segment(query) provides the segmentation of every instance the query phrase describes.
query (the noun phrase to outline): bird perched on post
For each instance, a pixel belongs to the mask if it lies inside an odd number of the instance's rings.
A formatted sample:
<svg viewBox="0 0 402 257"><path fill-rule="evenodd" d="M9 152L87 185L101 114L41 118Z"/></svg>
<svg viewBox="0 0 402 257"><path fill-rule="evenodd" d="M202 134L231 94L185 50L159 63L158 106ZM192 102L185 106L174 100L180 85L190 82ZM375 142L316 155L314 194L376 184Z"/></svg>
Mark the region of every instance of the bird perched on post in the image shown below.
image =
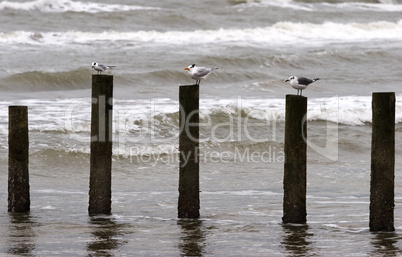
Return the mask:
<svg viewBox="0 0 402 257"><path fill-rule="evenodd" d="M219 68L217 67L208 68L202 67L198 67L194 64L193 64L183 69L186 70L187 70L190 77L196 80L196 85L199 85L201 79L207 79L205 78L215 70Z"/></svg>
<svg viewBox="0 0 402 257"><path fill-rule="evenodd" d="M318 80L320 80L319 78L311 79L303 77L290 76L287 80L284 81L286 82L290 82L290 84L293 88L297 89L297 95L299 95L299 90L300 92L300 96L302 96L302 90L306 88L307 88L308 85Z"/></svg>
<svg viewBox="0 0 402 257"><path fill-rule="evenodd" d="M109 66L105 65L95 62L92 63L92 68L98 72L97 74L101 74L102 72L106 70L110 70L114 68L115 67L117 66Z"/></svg>

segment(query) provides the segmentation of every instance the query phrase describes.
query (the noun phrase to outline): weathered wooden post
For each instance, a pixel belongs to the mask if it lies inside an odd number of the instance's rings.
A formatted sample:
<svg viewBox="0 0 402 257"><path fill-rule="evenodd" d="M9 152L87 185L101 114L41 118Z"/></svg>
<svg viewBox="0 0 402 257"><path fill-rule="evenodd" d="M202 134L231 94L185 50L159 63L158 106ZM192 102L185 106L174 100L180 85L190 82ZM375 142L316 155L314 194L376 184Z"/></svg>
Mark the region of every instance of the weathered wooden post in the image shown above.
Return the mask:
<svg viewBox="0 0 402 257"><path fill-rule="evenodd" d="M394 231L394 187L395 165L395 93L373 93L372 98L372 134L371 157L371 172L370 195L370 212L369 223L370 231Z"/></svg>
<svg viewBox="0 0 402 257"><path fill-rule="evenodd" d="M112 118L113 96L113 76L109 75L92 75L92 97L91 120L91 134L90 157L90 178L89 201L89 207L88 209L89 215L107 215L111 214L111 177L112 155Z"/></svg>
<svg viewBox="0 0 402 257"><path fill-rule="evenodd" d="M307 120L306 122L307 106L307 97L292 95L286 95L286 102L285 127L285 139L284 150L285 154L284 173L284 191L283 212L282 223L293 223L302 224L306 223L306 156Z"/></svg>
<svg viewBox="0 0 402 257"><path fill-rule="evenodd" d="M9 106L9 136L8 140L9 146L9 165L8 169L9 173L8 180L8 212L30 212L30 197L29 174L29 148L28 125L28 110L27 106Z"/></svg>
<svg viewBox="0 0 402 257"><path fill-rule="evenodd" d="M199 218L200 214L199 211L200 207L199 192L199 111L199 85L186 85L184 86L180 86L179 91L180 116L179 120L180 124L179 143L180 166L179 169L179 188L178 211L178 218Z"/></svg>

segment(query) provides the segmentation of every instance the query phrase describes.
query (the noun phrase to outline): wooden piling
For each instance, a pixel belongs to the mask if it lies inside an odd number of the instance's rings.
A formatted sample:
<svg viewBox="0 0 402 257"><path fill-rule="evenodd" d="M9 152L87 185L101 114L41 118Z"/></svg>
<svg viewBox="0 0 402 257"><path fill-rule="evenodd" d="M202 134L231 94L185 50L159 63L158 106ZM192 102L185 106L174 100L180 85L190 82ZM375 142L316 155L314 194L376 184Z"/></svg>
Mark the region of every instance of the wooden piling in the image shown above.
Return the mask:
<svg viewBox="0 0 402 257"><path fill-rule="evenodd" d="M178 218L199 218L200 214L199 211L200 207L199 192L199 85L186 85L184 86L180 86L179 92L180 114L179 152L180 157L179 180Z"/></svg>
<svg viewBox="0 0 402 257"><path fill-rule="evenodd" d="M113 96L113 76L109 75L92 75L92 97L91 120L90 170L89 204L88 211L90 216L95 215L107 215L111 214L111 177L112 155L112 118Z"/></svg>
<svg viewBox="0 0 402 257"><path fill-rule="evenodd" d="M8 140L9 146L9 165L8 169L9 173L8 180L8 212L22 213L30 211L30 197L29 174L29 148L28 125L28 110L27 106L9 106L9 136Z"/></svg>
<svg viewBox="0 0 402 257"><path fill-rule="evenodd" d="M395 165L395 93L373 93L372 98L372 134L371 157L371 172L370 195L370 212L369 223L370 231L394 231L394 187Z"/></svg>
<svg viewBox="0 0 402 257"><path fill-rule="evenodd" d="M307 105L307 97L292 95L286 95L286 102L285 125L285 139L284 150L285 154L284 173L284 186L283 215L282 219L283 223L291 223L302 224L306 223L306 155L307 121L306 123Z"/></svg>

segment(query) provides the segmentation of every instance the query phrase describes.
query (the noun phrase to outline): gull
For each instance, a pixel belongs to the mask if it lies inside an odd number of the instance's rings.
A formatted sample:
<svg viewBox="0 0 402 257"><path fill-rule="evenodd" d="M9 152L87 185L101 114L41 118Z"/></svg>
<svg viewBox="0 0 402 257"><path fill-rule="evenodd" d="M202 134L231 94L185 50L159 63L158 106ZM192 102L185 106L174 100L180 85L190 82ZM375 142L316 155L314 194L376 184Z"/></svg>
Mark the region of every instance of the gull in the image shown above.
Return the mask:
<svg viewBox="0 0 402 257"><path fill-rule="evenodd" d="M92 68L98 72L97 74L101 74L102 72L106 70L110 70L114 68L115 67L117 66L109 66L105 65L95 62L92 63Z"/></svg>
<svg viewBox="0 0 402 257"><path fill-rule="evenodd" d="M183 69L186 70L187 70L190 77L196 80L196 85L199 85L201 79L207 79L205 78L215 70L219 68L217 67L208 68L202 67L198 67L194 64L193 64Z"/></svg>
<svg viewBox="0 0 402 257"><path fill-rule="evenodd" d="M284 81L286 82L290 82L290 84L293 88L297 89L297 95L299 95L299 90L300 92L300 96L302 96L302 90L307 88L308 85L318 80L320 80L319 78L311 79L303 77L290 76L287 80Z"/></svg>

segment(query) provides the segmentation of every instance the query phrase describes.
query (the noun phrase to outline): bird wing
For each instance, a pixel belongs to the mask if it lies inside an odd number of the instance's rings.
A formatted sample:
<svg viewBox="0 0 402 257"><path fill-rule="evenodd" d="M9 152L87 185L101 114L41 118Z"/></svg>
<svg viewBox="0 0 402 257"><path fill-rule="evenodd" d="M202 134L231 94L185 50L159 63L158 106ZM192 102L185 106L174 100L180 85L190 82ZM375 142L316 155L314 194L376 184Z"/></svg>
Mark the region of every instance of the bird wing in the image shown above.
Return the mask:
<svg viewBox="0 0 402 257"><path fill-rule="evenodd" d="M312 83L313 82L315 82L311 79L303 77L299 77L298 79L298 83L302 85L306 85L306 86Z"/></svg>
<svg viewBox="0 0 402 257"><path fill-rule="evenodd" d="M102 64L98 64L98 68L102 70L106 70L108 68L106 66Z"/></svg>
<svg viewBox="0 0 402 257"><path fill-rule="evenodd" d="M199 76L197 77L202 77L208 75L211 71L211 70L204 67L197 67L197 69L194 75Z"/></svg>

